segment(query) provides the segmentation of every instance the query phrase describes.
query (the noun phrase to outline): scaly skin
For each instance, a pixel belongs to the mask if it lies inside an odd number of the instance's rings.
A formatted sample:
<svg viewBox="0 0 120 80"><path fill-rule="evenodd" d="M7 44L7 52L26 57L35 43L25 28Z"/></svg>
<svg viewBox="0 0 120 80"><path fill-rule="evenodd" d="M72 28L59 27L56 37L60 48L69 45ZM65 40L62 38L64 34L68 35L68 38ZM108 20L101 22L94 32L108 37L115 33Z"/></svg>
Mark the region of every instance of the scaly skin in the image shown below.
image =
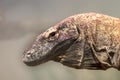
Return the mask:
<svg viewBox="0 0 120 80"><path fill-rule="evenodd" d="M101 70L105 70L109 68L115 68L119 70L120 70L120 19L101 14L95 13L84 13L82 14L78 14L67 18L62 21L39 35L33 44L31 48L25 51L23 56L23 60L27 65L32 66L33 66L52 60L62 63L64 65L78 69L82 69Z"/></svg>

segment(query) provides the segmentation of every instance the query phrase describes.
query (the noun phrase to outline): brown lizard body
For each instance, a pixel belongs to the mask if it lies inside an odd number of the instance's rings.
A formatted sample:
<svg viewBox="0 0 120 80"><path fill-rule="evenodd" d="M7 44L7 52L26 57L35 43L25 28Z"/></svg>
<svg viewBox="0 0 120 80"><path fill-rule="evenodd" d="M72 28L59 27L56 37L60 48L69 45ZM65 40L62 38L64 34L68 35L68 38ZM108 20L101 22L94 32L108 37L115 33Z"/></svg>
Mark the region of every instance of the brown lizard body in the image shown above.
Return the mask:
<svg viewBox="0 0 120 80"><path fill-rule="evenodd" d="M82 14L78 14L67 18L62 21L39 35L35 41L30 49L25 51L23 57L23 61L28 65L33 66L52 60L59 62L67 66L79 69L84 69L82 68L96 70L100 69L101 70L105 70L112 67L117 69L120 70L120 19L101 14L95 13L84 13Z"/></svg>

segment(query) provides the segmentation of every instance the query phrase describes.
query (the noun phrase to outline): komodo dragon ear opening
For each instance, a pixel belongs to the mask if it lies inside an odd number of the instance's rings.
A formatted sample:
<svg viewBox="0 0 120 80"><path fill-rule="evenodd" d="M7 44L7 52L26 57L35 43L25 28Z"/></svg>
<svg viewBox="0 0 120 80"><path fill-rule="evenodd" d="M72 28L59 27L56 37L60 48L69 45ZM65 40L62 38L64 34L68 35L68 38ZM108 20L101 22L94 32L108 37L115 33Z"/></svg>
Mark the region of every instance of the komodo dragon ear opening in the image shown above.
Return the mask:
<svg viewBox="0 0 120 80"><path fill-rule="evenodd" d="M80 33L80 29L78 28L78 24L76 27L78 32L79 35Z"/></svg>

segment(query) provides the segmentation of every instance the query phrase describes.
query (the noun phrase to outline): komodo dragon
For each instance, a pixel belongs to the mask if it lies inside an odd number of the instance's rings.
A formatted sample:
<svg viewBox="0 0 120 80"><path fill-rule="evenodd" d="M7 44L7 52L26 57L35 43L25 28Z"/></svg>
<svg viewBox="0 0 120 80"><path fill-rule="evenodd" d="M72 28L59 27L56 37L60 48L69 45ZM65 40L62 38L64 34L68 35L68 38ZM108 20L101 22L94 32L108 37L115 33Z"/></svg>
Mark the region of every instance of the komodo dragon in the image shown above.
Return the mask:
<svg viewBox="0 0 120 80"><path fill-rule="evenodd" d="M77 69L81 69L100 70L105 70L109 68L115 68L119 70L120 70L120 19L106 15L97 13L82 13L84 14L79 14L71 16L65 19L47 30L39 35L30 48L30 49L25 50L23 55L22 59L24 63L30 66L35 66L39 64L44 63L51 60L62 63L64 65Z"/></svg>

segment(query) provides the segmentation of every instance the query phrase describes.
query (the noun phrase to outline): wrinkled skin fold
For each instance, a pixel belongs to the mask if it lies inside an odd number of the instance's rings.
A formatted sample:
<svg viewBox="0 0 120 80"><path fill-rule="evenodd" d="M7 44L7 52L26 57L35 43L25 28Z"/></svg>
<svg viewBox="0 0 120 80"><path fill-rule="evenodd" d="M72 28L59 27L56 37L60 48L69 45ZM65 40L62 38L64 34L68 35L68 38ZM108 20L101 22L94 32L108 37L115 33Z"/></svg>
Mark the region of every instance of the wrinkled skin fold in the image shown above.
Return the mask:
<svg viewBox="0 0 120 80"><path fill-rule="evenodd" d="M82 14L75 15L67 18L55 25L39 35L30 48L24 51L22 59L24 63L28 65L29 66L35 66L46 62L51 60L62 63L63 65L74 68L79 69L101 70L105 70L109 68L115 68L119 70L120 70L120 19L105 15L96 13L84 13Z"/></svg>

